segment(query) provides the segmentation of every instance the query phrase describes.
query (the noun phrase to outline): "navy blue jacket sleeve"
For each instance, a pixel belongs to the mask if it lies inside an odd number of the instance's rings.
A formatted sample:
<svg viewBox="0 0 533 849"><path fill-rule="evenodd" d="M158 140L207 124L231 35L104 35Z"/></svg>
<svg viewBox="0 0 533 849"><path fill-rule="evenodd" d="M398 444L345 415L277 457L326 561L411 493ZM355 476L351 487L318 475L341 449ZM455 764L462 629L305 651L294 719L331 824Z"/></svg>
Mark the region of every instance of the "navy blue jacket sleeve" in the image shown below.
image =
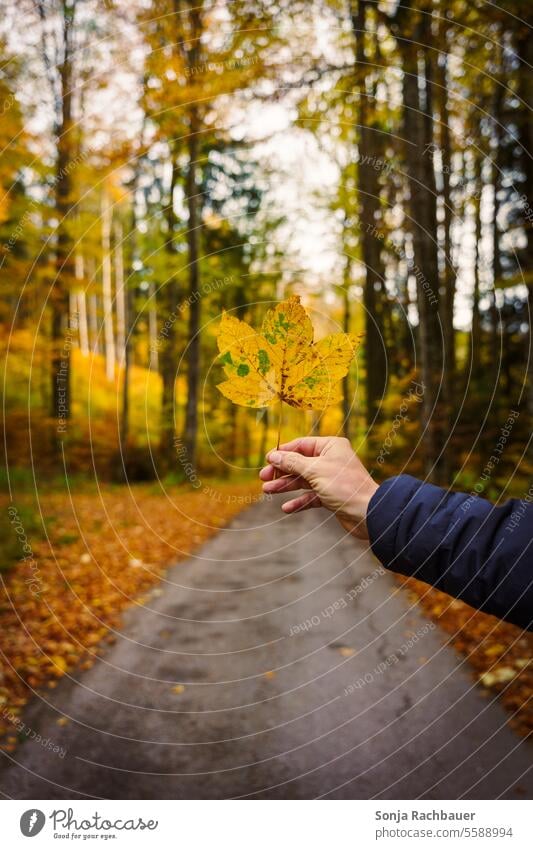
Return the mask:
<svg viewBox="0 0 533 849"><path fill-rule="evenodd" d="M479 609L529 630L533 629L533 503L512 499L499 508L478 496L450 492L407 475L401 475L384 482L373 495L368 508L367 523L372 550L384 566L402 574L415 577Z"/></svg>

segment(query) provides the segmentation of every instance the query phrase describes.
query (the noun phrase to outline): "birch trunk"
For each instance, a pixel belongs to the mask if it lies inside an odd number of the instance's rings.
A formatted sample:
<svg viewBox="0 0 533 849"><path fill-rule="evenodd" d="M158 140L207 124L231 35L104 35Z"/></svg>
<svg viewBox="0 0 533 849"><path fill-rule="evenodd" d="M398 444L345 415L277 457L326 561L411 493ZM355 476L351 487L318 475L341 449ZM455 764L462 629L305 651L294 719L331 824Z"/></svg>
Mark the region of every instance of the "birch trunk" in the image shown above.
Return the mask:
<svg viewBox="0 0 533 849"><path fill-rule="evenodd" d="M93 354L98 354L100 350L98 334L98 302L96 293L94 293L89 296L89 327L90 349Z"/></svg>
<svg viewBox="0 0 533 849"><path fill-rule="evenodd" d="M83 356L87 356L89 352L89 342L87 313L86 296L84 286L84 259L82 254L77 254L75 260L75 273L76 279L81 288L77 291L77 301L78 323L79 340L80 350Z"/></svg>

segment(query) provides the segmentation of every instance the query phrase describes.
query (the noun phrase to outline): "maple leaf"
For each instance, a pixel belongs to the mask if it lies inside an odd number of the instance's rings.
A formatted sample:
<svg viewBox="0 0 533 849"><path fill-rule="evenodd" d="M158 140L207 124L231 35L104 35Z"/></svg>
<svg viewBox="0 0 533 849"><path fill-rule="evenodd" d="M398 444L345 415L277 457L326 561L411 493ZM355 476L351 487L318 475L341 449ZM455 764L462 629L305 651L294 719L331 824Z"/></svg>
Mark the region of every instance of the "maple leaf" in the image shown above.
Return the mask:
<svg viewBox="0 0 533 849"><path fill-rule="evenodd" d="M343 399L338 383L346 374L361 340L361 335L346 333L331 334L318 342L313 341L313 326L298 296L292 296L267 312L260 331L256 331L245 322L223 313L217 337L221 361L228 379L217 385L220 392L234 403L248 407L267 407L277 400L297 408L322 410Z"/></svg>

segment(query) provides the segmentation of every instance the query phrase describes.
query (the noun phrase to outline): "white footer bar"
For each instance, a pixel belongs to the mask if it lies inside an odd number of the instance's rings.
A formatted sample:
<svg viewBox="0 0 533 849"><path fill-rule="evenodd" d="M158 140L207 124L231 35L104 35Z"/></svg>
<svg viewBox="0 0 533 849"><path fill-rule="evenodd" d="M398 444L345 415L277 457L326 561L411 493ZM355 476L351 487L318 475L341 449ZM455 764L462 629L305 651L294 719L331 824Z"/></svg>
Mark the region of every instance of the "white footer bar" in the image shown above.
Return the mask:
<svg viewBox="0 0 533 849"><path fill-rule="evenodd" d="M286 800L198 801L148 800L122 801L4 800L0 809L2 844L7 849L20 846L45 847L67 845L134 847L186 847L190 849L256 849L315 847L367 849L371 846L404 848L451 847L530 849L533 845L530 801L365 801Z"/></svg>

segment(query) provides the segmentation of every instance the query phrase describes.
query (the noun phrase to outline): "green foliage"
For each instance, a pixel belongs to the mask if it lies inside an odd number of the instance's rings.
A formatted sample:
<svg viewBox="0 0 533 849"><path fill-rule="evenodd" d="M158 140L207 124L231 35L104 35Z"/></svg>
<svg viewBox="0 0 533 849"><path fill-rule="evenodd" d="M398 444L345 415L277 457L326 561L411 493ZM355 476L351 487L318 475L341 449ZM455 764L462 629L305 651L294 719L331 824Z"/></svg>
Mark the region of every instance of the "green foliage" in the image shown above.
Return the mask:
<svg viewBox="0 0 533 849"><path fill-rule="evenodd" d="M51 518L46 519L40 515L38 508L29 503L17 503L13 506L4 504L0 512L0 572L8 571L19 561L25 559L31 559L33 552L32 546L35 542L44 538L49 530L52 522Z"/></svg>

